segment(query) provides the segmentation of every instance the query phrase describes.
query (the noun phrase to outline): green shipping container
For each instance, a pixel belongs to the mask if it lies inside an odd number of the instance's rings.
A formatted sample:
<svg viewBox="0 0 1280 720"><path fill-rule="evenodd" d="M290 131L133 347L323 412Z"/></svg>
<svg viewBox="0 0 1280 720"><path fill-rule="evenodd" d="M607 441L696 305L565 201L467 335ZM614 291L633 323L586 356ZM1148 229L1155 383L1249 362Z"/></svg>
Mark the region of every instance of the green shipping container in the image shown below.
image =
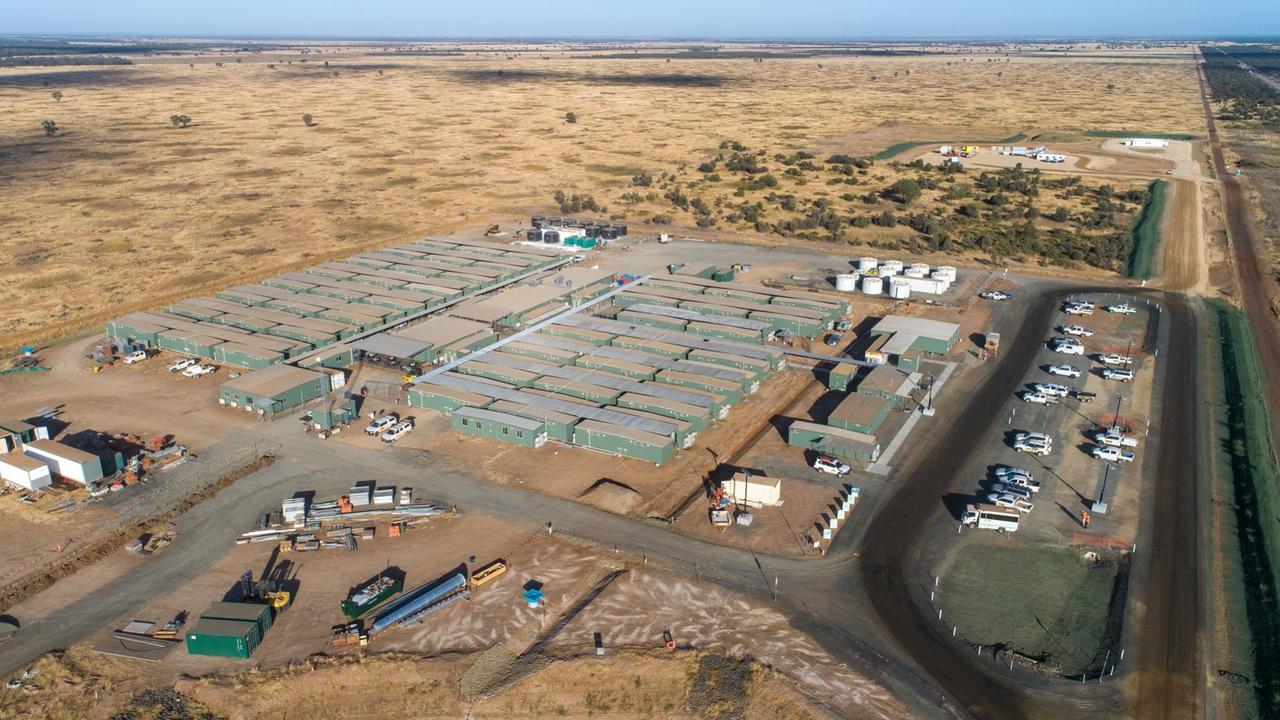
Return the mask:
<svg viewBox="0 0 1280 720"><path fill-rule="evenodd" d="M247 621L256 623L259 631L259 638L264 637L272 625L273 617L271 607L263 603L243 602L231 602L219 601L211 604L201 615L201 619Z"/></svg>
<svg viewBox="0 0 1280 720"><path fill-rule="evenodd" d="M257 623L250 621L207 619L201 618L195 625L186 631L185 636L188 654L195 655L248 659L256 649L261 641Z"/></svg>

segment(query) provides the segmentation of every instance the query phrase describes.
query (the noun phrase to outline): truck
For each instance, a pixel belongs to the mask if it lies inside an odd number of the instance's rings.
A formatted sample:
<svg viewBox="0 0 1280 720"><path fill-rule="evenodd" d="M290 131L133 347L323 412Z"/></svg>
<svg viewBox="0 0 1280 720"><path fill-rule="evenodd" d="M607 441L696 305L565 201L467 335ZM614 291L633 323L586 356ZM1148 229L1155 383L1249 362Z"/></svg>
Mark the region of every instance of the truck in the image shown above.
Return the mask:
<svg viewBox="0 0 1280 720"><path fill-rule="evenodd" d="M1113 429L1104 431L1100 431L1095 434L1095 440L1105 446L1121 448L1125 447L1132 448L1138 447L1138 439L1128 436Z"/></svg>
<svg viewBox="0 0 1280 720"><path fill-rule="evenodd" d="M1020 521L1020 513L1015 510L1011 510L990 504L980 503L967 505L962 521L966 525L974 526L980 529L987 529L1002 532L1016 532Z"/></svg>

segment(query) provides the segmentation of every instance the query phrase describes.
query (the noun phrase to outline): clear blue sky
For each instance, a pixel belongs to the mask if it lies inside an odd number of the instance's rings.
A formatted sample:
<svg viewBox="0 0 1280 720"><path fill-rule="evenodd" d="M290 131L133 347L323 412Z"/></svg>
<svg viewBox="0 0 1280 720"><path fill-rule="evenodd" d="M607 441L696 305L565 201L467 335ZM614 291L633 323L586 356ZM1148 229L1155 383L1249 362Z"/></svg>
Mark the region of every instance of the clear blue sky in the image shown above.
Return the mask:
<svg viewBox="0 0 1280 720"><path fill-rule="evenodd" d="M0 33L332 37L506 38L851 38L1019 36L1240 36L1280 35L1280 4L1275 0L559 0L66 0L59 2L0 1Z"/></svg>

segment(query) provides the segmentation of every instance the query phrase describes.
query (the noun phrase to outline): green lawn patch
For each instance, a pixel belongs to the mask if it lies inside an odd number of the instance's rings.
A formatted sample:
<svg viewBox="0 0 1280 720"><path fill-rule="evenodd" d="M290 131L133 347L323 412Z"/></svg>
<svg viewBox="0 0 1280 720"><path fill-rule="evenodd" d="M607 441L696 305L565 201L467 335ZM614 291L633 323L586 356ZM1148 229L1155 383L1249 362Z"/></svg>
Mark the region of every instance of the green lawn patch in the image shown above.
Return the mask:
<svg viewBox="0 0 1280 720"><path fill-rule="evenodd" d="M1217 426L1220 451L1228 456L1235 501L1236 537L1242 587L1229 588L1228 595L1242 595L1253 649L1252 687L1261 717L1280 717L1280 604L1276 592L1280 555L1280 491L1267 410L1263 397L1263 384L1254 342L1242 311L1220 300L1212 300L1207 303L1217 344L1218 368L1222 375L1224 421Z"/></svg>
<svg viewBox="0 0 1280 720"><path fill-rule="evenodd" d="M1077 549L1052 545L1031 545L1010 542L995 544L978 544L961 547L950 570L942 577L938 598L945 624L957 626L964 639L972 644L1000 648L1032 657L1070 677L1086 672L1097 672L1105 655L1111 610L1120 574L1115 560L1085 561ZM1123 598L1113 604L1122 608Z"/></svg>
<svg viewBox="0 0 1280 720"><path fill-rule="evenodd" d="M1087 136L1092 137L1119 138L1147 138L1187 141L1198 139L1196 135L1181 133L1155 133L1142 131L1112 130L1090 130L1083 133Z"/></svg>
<svg viewBox="0 0 1280 720"><path fill-rule="evenodd" d="M898 143L891 146L873 156L873 160L880 161L887 160L905 151L919 146L948 144L957 145L975 145L1006 144L1020 141L1026 137L1022 132L1006 138L998 140L979 140L957 141L942 140L922 141L910 141Z"/></svg>
<svg viewBox="0 0 1280 720"><path fill-rule="evenodd" d="M1168 183L1162 180L1155 180L1149 187L1148 199L1139 218L1132 231L1133 243L1127 265L1127 274L1129 278L1149 279L1152 275L1155 252L1159 242L1160 222L1164 212Z"/></svg>

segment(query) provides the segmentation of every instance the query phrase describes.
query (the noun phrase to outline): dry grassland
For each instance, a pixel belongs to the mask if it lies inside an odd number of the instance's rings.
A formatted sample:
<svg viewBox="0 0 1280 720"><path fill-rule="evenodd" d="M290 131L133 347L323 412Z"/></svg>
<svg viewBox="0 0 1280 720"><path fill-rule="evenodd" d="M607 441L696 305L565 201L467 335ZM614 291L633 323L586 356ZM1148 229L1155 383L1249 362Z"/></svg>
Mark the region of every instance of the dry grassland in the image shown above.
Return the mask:
<svg viewBox="0 0 1280 720"><path fill-rule="evenodd" d="M1198 127L1195 78L1189 47L1184 59L1166 49L1148 59L1140 53L1086 55L1076 58L933 55L910 57L706 60L622 59L496 54L444 57L331 57L329 67L262 57L222 63L168 60L122 67L0 69L0 280L0 327L9 345L49 339L121 312L375 245L548 209L553 189L609 196L640 172L661 173L707 157L727 137L757 148L871 152L922 133L1003 136L1033 129L1135 129L1176 132ZM168 118L177 112L192 117L190 128L173 129ZM55 119L62 132L47 139L40 129L43 119ZM303 126L303 113L315 115L315 127Z"/></svg>

